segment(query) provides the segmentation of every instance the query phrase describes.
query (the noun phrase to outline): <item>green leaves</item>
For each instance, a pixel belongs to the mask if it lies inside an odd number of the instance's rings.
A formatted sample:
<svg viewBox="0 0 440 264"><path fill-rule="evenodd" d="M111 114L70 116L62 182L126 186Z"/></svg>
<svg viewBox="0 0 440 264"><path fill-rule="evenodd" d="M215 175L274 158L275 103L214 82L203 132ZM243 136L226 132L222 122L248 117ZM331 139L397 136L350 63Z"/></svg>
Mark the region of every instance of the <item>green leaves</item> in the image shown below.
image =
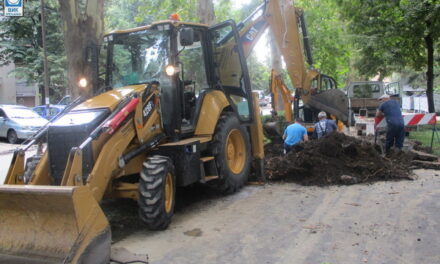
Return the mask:
<svg viewBox="0 0 440 264"><path fill-rule="evenodd" d="M190 0L186 1L180 0L142 0L138 2L137 14L135 17L136 22L146 24L159 20L164 20L168 19L170 15L174 13L178 13L182 19L182 20L186 21L199 22L196 16L197 4L197 0Z"/></svg>
<svg viewBox="0 0 440 264"><path fill-rule="evenodd" d="M343 86L344 81L350 77L350 58L354 53L351 41L351 37L347 32L347 24L341 20L337 2L333 0L300 0L295 2L295 6L303 8L305 14L306 24L308 29L309 37L312 48L312 52L315 64L314 67L319 68L322 72L335 78L338 83Z"/></svg>
<svg viewBox="0 0 440 264"><path fill-rule="evenodd" d="M42 75L43 71L42 51L41 42L40 5L40 1L27 1L25 10L26 15L22 17L7 17L2 20L0 24L0 55L0 65L4 65L14 61L16 67L15 71L12 73L17 78L26 80L29 83L33 82L42 85L43 81ZM60 91L64 91L66 85L65 70L65 61L62 32L60 26L60 22L59 15L56 11L56 1L48 0L46 4L47 41L48 59L50 78L51 95L58 99Z"/></svg>
<svg viewBox="0 0 440 264"><path fill-rule="evenodd" d="M436 0L411 0L391 1L373 0L369 1L355 0L340 0L336 1L341 5L341 11L342 17L349 23L349 29L353 34L355 47L359 50L361 57L356 63L362 75L371 77L378 73L382 76L388 75L392 72L402 70L405 66L409 66L416 70L423 70L426 66L426 49L423 37L430 32L436 35L437 40L440 29L440 4L435 4ZM430 29L425 25L428 20L432 23Z"/></svg>
<svg viewBox="0 0 440 264"><path fill-rule="evenodd" d="M343 16L349 24L350 31L355 34L355 47L359 49L360 58L355 64L362 75L371 76L379 73L382 78L394 72L402 71L408 67L414 71L427 71L426 84L430 111L434 111L432 95L435 72L435 57L440 55L434 52L435 47L439 45L440 31L440 3L436 0L396 0L392 1L372 0L367 1L357 0L337 0L340 5Z"/></svg>

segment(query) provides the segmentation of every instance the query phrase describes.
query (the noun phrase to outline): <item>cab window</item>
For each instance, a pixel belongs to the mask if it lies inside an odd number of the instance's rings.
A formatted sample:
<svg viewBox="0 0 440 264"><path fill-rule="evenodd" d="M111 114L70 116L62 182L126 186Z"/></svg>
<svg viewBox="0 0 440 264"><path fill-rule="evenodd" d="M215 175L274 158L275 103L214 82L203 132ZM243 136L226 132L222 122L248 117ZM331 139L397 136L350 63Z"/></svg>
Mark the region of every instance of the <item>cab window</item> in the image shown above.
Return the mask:
<svg viewBox="0 0 440 264"><path fill-rule="evenodd" d="M178 60L182 68L180 74L180 80L184 83L184 92L193 92L197 97L201 90L209 88L206 72L205 62L203 54L202 41L202 32L198 30L194 30L194 42L192 45L183 47L178 42L178 47L179 53Z"/></svg>
<svg viewBox="0 0 440 264"><path fill-rule="evenodd" d="M216 26L211 29L211 35L212 47L214 56L215 70L217 78L237 112L239 117L243 121L247 121L251 120L251 108L248 101L250 86L247 76L244 76L242 67L246 67L246 64L241 62L240 50L235 37L235 24L226 22Z"/></svg>

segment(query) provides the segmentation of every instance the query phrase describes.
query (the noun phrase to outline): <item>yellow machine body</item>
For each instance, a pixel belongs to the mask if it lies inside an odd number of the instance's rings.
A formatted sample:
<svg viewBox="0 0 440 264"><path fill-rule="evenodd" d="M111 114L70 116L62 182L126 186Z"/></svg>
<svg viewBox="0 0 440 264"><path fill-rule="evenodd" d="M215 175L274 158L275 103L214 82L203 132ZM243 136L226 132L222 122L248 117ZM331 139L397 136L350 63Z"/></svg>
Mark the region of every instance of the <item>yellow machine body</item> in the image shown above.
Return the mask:
<svg viewBox="0 0 440 264"><path fill-rule="evenodd" d="M284 9L273 1L267 1L263 15L250 25L239 28L232 22L226 22L213 27L200 24L175 21L160 21L144 27L112 32L105 36L111 43L112 37L141 35L152 30L156 32L174 31L169 37L187 34L184 29L191 28L193 34L204 31L200 36L214 38L226 23L233 34L211 42L200 37L185 41L204 41L203 55L208 56L206 70L209 82L194 98L198 102L191 110L191 118L184 118L185 111L177 112L175 119L182 126L169 128L165 116L169 116L173 107L183 107L182 98L189 83L179 72L161 83L155 81L113 87L76 105L65 115L54 121L68 124L60 135L47 132L47 148L39 157L32 171L26 173L31 161L25 162L25 149L15 151L4 185L0 185L0 263L108 263L111 240L110 226L99 204L105 198L131 198L140 204L147 200L141 188L162 183L148 173L165 170L163 196L165 211L171 218L175 195L173 191L176 186L184 186L198 182L219 181L223 187L228 183L223 176L225 169L230 168L231 181L241 174L247 177L251 169L262 174L264 156L263 133L257 94L252 94L245 60L266 27L281 29L275 33L280 46L285 41L300 46L295 32L288 32L287 38L281 37L285 23L279 19L284 12L296 12L293 6ZM67 135L70 122L75 123L74 113L92 112L105 115L95 126L89 137L68 147L65 162L60 173L55 171L57 157L49 139L58 137L61 151L64 143L70 140ZM302 64L300 73L290 76L303 92L303 100L307 100L310 90L308 84L318 74L313 70L306 70ZM290 73L297 71L291 66L302 59L287 56L288 47L282 49ZM172 60L184 50L169 44L174 50L167 63L178 68L180 62ZM248 34L259 20L264 22L254 37ZM238 190L244 183L240 183L223 189L228 193ZM282 92L286 108L289 102L288 89L284 86ZM211 55L206 52L212 45L217 45ZM186 168L185 159L197 165ZM137 175L139 182L125 179ZM183 120L192 126L188 131L183 124ZM180 39L182 47L191 46ZM245 37L252 40L249 45L245 44ZM166 223L156 227L160 229L166 228ZM156 169L156 164L168 164ZM166 93L175 88L176 94ZM293 23L292 17L287 16L288 21ZM141 186L141 180L146 182L146 186ZM122 121L117 123L116 117L120 117ZM181 174L187 174L183 180Z"/></svg>
<svg viewBox="0 0 440 264"><path fill-rule="evenodd" d="M110 90L90 98L77 105L66 114L95 111L122 112L119 107L124 100L133 101L135 105L131 112L123 113L125 120L112 132L110 127L102 128L101 132L70 149L59 183L52 176L54 157L50 156L51 148L50 141L31 174L26 176L25 150L17 150L14 154L4 185L0 185L0 263L108 263L111 239L110 226L99 204L104 197L139 199L139 184L120 180L127 176L141 174L145 161L153 150L188 147L204 144L209 148L216 130L219 120L226 110L232 111L231 102L221 90L210 90L205 93L200 105L192 134L173 141L170 137L159 137L164 134L162 96L160 84L137 84ZM258 103L253 103L252 118L257 121L249 125L249 136L252 148L250 161L258 158L261 170L264 156L262 129L258 114ZM155 24L167 23L176 26L208 27L199 24L164 21ZM122 34L150 29L151 25L130 30L113 32L113 34ZM88 173L84 174L86 160L94 160ZM201 164L215 161L209 156L200 158ZM203 182L219 176L203 175ZM245 143L239 135L232 140L240 139L244 149ZM90 146L90 156L84 146ZM63 115L59 120L69 119ZM173 204L168 201L167 209ZM248 162L245 155L243 159L243 162ZM149 148L141 148L151 143ZM236 155L243 155L239 150ZM168 176L166 181L173 181ZM122 159L129 156L126 162Z"/></svg>
<svg viewBox="0 0 440 264"><path fill-rule="evenodd" d="M0 257L4 263L13 263L18 260L22 263L90 263L94 259L99 262L101 255L109 255L109 250L111 233L107 220L98 203L92 196L88 187L34 186L22 186L6 185L1 187L0 196L0 232L1 236L0 243ZM100 263L105 263L105 259Z"/></svg>

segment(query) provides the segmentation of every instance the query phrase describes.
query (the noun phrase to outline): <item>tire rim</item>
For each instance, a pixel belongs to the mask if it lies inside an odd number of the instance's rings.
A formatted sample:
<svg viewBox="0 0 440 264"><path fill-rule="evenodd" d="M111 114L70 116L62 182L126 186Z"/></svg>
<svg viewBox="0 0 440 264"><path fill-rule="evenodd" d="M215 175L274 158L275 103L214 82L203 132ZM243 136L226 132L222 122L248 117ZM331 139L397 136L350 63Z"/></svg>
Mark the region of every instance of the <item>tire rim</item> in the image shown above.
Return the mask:
<svg viewBox="0 0 440 264"><path fill-rule="evenodd" d="M229 133L227 137L225 149L227 162L229 169L235 174L241 173L245 165L246 157L246 153L245 142L243 136L240 131L241 130L236 129L232 129Z"/></svg>
<svg viewBox="0 0 440 264"><path fill-rule="evenodd" d="M172 209L173 199L174 199L173 194L174 196L173 191L174 187L173 186L173 176L169 171L166 176L165 185L165 209L166 213L170 213Z"/></svg>

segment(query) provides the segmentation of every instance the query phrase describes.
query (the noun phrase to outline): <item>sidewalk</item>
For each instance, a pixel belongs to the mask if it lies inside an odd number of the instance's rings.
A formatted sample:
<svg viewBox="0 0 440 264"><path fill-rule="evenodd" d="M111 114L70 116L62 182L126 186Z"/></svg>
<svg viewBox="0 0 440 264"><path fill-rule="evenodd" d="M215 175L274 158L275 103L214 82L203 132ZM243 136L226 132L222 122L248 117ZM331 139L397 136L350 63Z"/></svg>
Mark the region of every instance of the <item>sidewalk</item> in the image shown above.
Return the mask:
<svg viewBox="0 0 440 264"><path fill-rule="evenodd" d="M19 147L21 145L19 144L12 144L8 143L5 141L0 141L0 155L5 155L11 153L13 153L15 149Z"/></svg>
<svg viewBox="0 0 440 264"><path fill-rule="evenodd" d="M20 144L10 144L4 141L0 141L0 184L3 184L10 165L12 159L13 153L16 149L20 147ZM34 145L30 147L29 151L26 152L26 158L35 155L37 149L37 145Z"/></svg>

